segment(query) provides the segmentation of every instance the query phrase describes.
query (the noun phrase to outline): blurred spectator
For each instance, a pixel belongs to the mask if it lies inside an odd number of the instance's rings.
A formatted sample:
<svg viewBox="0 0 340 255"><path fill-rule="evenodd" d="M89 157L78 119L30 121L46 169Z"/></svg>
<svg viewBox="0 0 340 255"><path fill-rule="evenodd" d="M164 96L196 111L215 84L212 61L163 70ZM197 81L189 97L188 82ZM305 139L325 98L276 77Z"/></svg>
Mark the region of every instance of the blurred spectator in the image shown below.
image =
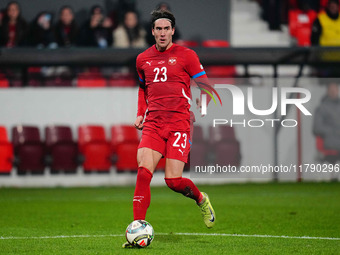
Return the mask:
<svg viewBox="0 0 340 255"><path fill-rule="evenodd" d="M281 11L281 6L284 4L283 1L269 0L262 0L262 16L264 20L268 22L269 28L271 30L280 30L281 28L281 14L280 9Z"/></svg>
<svg viewBox="0 0 340 255"><path fill-rule="evenodd" d="M136 5L136 1L138 0L118 0L117 10L118 10L117 14L118 18L118 22L122 22L124 21L125 13L129 11L137 11Z"/></svg>
<svg viewBox="0 0 340 255"><path fill-rule="evenodd" d="M340 29L339 6L339 0L329 0L326 9L319 14L317 18L314 22L312 28L311 41L312 45L329 46L340 46Z"/></svg>
<svg viewBox="0 0 340 255"><path fill-rule="evenodd" d="M325 9L319 13L317 18L314 22L312 26L311 40L311 44L315 46L340 46L340 28L339 5L339 0L329 0ZM330 67L322 67L315 69L316 75L320 77L339 77L340 73L340 69L336 67L328 66Z"/></svg>
<svg viewBox="0 0 340 255"><path fill-rule="evenodd" d="M146 34L146 32L139 24L137 13L134 11L129 11L125 13L123 24L119 25L115 31L114 29L113 36L113 47L122 48L127 48L131 47L136 48L142 48L147 46L146 39L145 40Z"/></svg>
<svg viewBox="0 0 340 255"><path fill-rule="evenodd" d="M339 90L338 86L336 82L332 82L328 85L326 94L323 98L320 104L317 108L314 115L313 131L316 136L321 136L324 141L324 145L325 149L335 150L340 151L340 107Z"/></svg>
<svg viewBox="0 0 340 255"><path fill-rule="evenodd" d="M146 39L148 44L148 45L152 46L151 45L155 44L155 40L153 35L152 34L152 24L153 23L149 22L146 27L147 35ZM171 11L170 5L169 4L165 2L162 2L158 4L155 9L158 10L167 10ZM172 38L173 38L174 43L175 42L181 38L180 30L179 32L177 25L175 31L175 32Z"/></svg>
<svg viewBox="0 0 340 255"><path fill-rule="evenodd" d="M6 10L6 14L2 19L2 24L0 32L0 46L11 48L17 46L23 46L26 42L27 31L28 27L26 22L21 16L21 11L20 7L18 3L13 1L8 4Z"/></svg>
<svg viewBox="0 0 340 255"><path fill-rule="evenodd" d="M45 11L39 13L33 21L31 25L29 39L29 44L35 47L41 48L48 47L54 48L56 47L54 35L52 25L53 24L52 19L52 14Z"/></svg>
<svg viewBox="0 0 340 255"><path fill-rule="evenodd" d="M112 45L112 22L109 17L105 17L103 10L99 5L94 5L91 9L90 19L82 26L80 33L79 45L84 46L89 46L96 47L105 48Z"/></svg>
<svg viewBox="0 0 340 255"><path fill-rule="evenodd" d="M57 43L59 47L67 47L74 46L76 43L78 31L76 23L74 18L74 14L73 9L69 6L63 6L60 10L59 15L59 19L56 24L54 29L56 42Z"/></svg>

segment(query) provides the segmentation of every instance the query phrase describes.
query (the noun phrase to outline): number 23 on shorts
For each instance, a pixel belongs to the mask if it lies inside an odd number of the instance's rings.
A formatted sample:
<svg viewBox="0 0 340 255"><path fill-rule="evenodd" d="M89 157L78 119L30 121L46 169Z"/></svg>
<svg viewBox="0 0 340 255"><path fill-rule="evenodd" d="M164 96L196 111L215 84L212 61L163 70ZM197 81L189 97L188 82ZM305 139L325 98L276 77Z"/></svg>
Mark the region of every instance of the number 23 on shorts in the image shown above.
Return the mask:
<svg viewBox="0 0 340 255"><path fill-rule="evenodd" d="M174 132L175 140L172 145L174 146L172 147L176 147L185 149L188 141L188 137L187 133L175 132L175 134Z"/></svg>
<svg viewBox="0 0 340 255"><path fill-rule="evenodd" d="M171 136L171 143L173 150L174 151L178 151L181 155L182 156L187 156L190 150L191 143L190 138L189 132L173 132Z"/></svg>

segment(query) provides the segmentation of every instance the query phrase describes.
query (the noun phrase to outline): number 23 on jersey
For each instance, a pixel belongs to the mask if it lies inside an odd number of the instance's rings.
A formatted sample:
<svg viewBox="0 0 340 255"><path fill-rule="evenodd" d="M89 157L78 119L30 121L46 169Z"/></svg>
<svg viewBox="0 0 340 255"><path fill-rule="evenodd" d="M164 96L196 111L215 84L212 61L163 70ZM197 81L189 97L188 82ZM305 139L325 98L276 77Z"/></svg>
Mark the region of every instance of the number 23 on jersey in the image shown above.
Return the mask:
<svg viewBox="0 0 340 255"><path fill-rule="evenodd" d="M167 68L165 67L160 67L162 68L155 67L157 68L154 68L155 77L153 81L154 82L165 82L167 79Z"/></svg>

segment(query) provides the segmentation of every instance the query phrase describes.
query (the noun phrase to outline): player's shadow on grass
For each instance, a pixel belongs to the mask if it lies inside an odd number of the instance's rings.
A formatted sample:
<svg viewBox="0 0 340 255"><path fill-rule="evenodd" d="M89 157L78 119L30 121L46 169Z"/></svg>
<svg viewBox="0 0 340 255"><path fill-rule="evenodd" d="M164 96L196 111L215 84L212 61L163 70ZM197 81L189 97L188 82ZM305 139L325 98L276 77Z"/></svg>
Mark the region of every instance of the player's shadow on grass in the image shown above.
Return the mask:
<svg viewBox="0 0 340 255"><path fill-rule="evenodd" d="M164 243L173 243L188 242L188 240L193 241L200 238L199 236L185 236L173 234L171 233L167 235L157 235L157 233L156 232L157 237L157 241Z"/></svg>
<svg viewBox="0 0 340 255"><path fill-rule="evenodd" d="M157 241L165 243L171 243L180 242L184 239L183 236L171 234L171 233L168 235L157 235L156 233L157 237Z"/></svg>

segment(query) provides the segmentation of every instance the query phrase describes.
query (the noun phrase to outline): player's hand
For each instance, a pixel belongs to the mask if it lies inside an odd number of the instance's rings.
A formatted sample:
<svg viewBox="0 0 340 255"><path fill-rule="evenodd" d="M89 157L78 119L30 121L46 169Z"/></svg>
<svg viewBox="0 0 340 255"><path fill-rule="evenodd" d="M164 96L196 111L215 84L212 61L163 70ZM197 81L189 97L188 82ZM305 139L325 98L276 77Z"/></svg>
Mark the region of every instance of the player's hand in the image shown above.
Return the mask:
<svg viewBox="0 0 340 255"><path fill-rule="evenodd" d="M201 100L198 98L196 98L196 103L197 109L201 109L202 105L201 104Z"/></svg>
<svg viewBox="0 0 340 255"><path fill-rule="evenodd" d="M136 119L134 124L135 128L139 129L137 130L142 130L143 128L143 116L138 116Z"/></svg>
<svg viewBox="0 0 340 255"><path fill-rule="evenodd" d="M202 112L202 107L201 100L198 98L196 98L196 102L197 108L198 110L199 108L200 112ZM201 117L204 117L206 115L201 113Z"/></svg>

